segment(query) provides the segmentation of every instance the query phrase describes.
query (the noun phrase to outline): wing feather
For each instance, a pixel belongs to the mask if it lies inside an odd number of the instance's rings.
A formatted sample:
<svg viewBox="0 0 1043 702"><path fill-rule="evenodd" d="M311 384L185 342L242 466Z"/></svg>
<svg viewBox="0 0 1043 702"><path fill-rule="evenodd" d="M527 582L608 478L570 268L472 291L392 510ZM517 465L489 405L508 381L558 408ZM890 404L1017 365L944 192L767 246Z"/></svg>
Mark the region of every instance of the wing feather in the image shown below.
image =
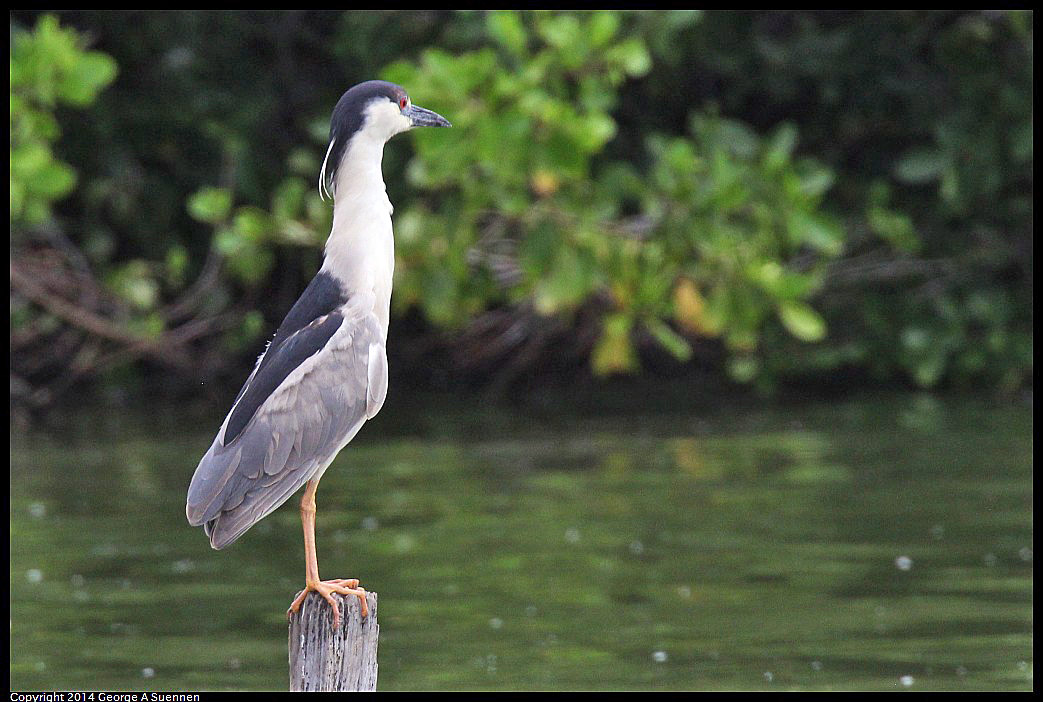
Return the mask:
<svg viewBox="0 0 1043 702"><path fill-rule="evenodd" d="M288 499L296 490L326 467L368 419L378 411L386 393L387 366L382 327L373 313L356 313L342 317L331 313L326 319L338 324L332 332L313 323L297 333L327 335L323 346L304 356L315 344L314 338L292 338L265 353L214 441L197 468L190 487L186 512L190 524L204 526L214 548L223 548ZM225 433L233 416L241 426L237 435L224 444ZM244 418L244 402L256 403L252 415ZM272 388L259 402L257 388Z"/></svg>

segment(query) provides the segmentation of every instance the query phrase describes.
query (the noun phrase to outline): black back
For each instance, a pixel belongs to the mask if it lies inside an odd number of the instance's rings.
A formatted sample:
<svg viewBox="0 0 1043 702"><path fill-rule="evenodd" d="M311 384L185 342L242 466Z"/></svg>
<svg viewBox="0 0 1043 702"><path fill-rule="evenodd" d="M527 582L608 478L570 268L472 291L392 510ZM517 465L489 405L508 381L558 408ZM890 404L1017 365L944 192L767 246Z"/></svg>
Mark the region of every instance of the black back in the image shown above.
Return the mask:
<svg viewBox="0 0 1043 702"><path fill-rule="evenodd" d="M291 372L309 357L321 349L340 325L342 317L330 314L349 299L338 281L330 274L320 271L312 280L280 325L252 379L241 389L237 401L242 397L229 420L224 439L225 446L231 443L245 427L260 406ZM312 323L327 315L327 319L317 325Z"/></svg>
<svg viewBox="0 0 1043 702"><path fill-rule="evenodd" d="M318 318L328 314L349 300L339 281L327 272L320 271L314 277L281 323L271 344L269 350L275 349L291 336ZM261 370L266 366L267 357L261 361Z"/></svg>

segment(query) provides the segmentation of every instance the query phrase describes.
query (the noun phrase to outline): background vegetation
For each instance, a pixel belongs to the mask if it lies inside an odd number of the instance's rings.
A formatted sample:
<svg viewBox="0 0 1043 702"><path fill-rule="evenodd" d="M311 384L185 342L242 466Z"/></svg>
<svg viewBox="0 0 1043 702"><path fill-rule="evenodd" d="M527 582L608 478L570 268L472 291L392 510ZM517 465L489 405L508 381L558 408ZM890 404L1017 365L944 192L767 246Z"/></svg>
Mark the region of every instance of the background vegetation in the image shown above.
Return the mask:
<svg viewBox="0 0 1043 702"><path fill-rule="evenodd" d="M174 396L236 386L317 266L332 214L315 187L332 107L345 88L376 76L403 83L416 102L448 116L454 129L402 137L387 146L384 171L397 214L392 372L428 385L491 387L509 393L532 385L637 373L749 385L766 392L787 384L893 383L1010 393L1032 383L1032 15L1028 12L366 12L70 11L51 15L25 11L11 13L11 390L17 409L46 408L72 388L117 400L147 390Z"/></svg>

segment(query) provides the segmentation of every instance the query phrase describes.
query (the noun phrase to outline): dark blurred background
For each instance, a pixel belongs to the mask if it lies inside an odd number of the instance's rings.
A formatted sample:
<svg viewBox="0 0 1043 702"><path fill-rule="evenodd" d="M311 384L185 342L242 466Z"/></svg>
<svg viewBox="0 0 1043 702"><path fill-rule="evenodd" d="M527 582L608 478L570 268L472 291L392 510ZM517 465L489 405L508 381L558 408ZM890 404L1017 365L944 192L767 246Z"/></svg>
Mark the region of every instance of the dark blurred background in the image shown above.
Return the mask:
<svg viewBox="0 0 1043 702"><path fill-rule="evenodd" d="M402 83L420 103L451 117L452 133L419 134L390 142L383 166L396 212L397 263L391 357L394 376L416 388L474 388L514 400L537 388L588 385L627 375L632 386L666 381L719 391L844 390L853 386L956 387L1009 396L1032 382L1032 14L1020 11L884 12L564 12L560 13L220 11L14 11L11 17L11 401L22 418L45 415L72 389L78 402L126 403L143 395L225 402L318 265L332 212L315 188L332 107L345 88L376 76Z"/></svg>

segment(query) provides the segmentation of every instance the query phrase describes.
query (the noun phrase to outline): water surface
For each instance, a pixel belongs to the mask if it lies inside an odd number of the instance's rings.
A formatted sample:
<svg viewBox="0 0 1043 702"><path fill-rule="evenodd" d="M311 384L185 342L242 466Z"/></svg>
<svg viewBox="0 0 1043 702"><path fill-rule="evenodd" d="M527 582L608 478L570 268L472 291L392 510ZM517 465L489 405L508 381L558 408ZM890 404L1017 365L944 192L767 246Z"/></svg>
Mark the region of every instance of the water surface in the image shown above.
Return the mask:
<svg viewBox="0 0 1043 702"><path fill-rule="evenodd" d="M882 689L949 690L1032 689L1032 409L912 395L801 406L646 414L532 416L445 403L398 411L399 423L377 417L331 467L318 490L318 551L322 577L356 577L380 595L380 689ZM13 689L287 689L285 608L303 583L303 556L296 498L219 553L183 518L186 486L220 419L167 409L140 416L94 413L75 418L67 432L11 433L11 684Z"/></svg>

